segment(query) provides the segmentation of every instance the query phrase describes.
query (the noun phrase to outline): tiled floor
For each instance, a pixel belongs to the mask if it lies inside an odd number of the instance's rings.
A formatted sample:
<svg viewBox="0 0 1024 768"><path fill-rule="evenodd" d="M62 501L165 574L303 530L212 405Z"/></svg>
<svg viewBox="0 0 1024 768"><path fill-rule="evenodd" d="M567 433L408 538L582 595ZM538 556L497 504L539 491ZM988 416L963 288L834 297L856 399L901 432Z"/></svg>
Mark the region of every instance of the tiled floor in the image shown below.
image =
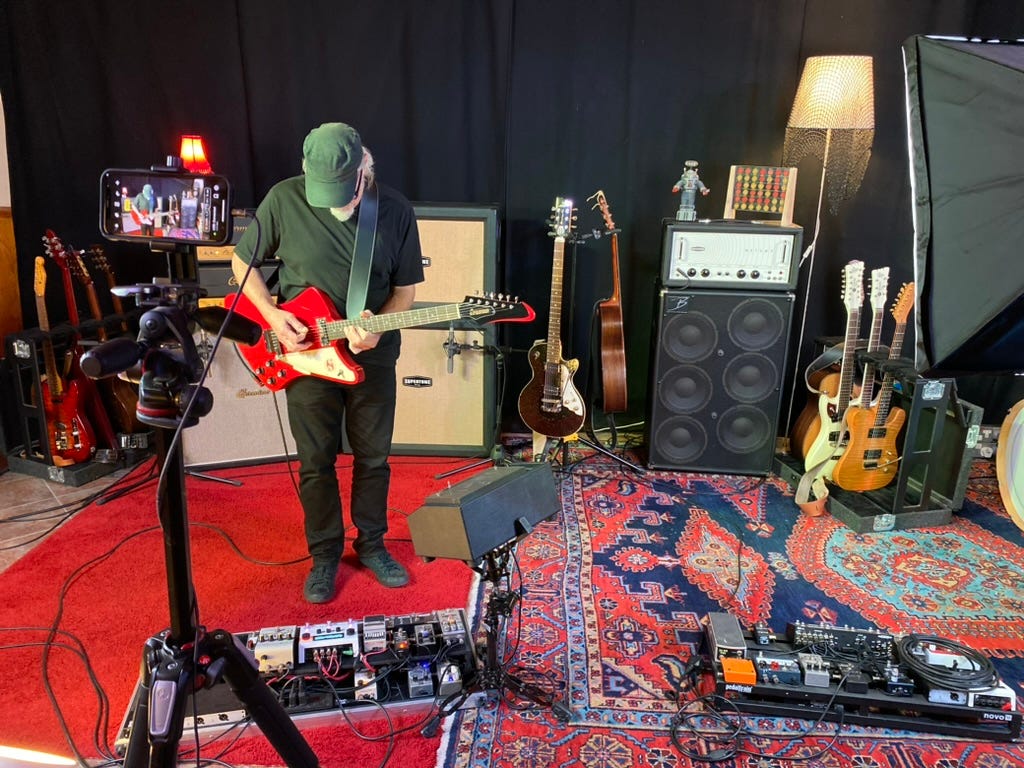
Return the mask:
<svg viewBox="0 0 1024 768"><path fill-rule="evenodd" d="M71 486L12 471L4 472L0 477L0 572L5 570L28 552L64 521L79 507L83 500L102 492L124 474L126 470L119 470L111 474L81 486Z"/></svg>

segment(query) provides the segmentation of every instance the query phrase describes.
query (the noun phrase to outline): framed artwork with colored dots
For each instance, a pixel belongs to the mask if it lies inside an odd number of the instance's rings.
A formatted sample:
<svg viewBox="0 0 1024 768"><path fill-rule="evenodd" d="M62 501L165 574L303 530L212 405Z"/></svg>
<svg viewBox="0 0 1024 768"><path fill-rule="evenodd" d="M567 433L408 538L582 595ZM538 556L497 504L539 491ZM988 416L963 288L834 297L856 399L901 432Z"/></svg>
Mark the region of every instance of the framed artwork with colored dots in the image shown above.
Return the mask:
<svg viewBox="0 0 1024 768"><path fill-rule="evenodd" d="M724 214L725 219L735 219L737 212L752 213L761 216L776 216L780 218L779 223L785 226L792 225L793 208L795 197L797 174L797 168L792 167L733 165L731 169Z"/></svg>

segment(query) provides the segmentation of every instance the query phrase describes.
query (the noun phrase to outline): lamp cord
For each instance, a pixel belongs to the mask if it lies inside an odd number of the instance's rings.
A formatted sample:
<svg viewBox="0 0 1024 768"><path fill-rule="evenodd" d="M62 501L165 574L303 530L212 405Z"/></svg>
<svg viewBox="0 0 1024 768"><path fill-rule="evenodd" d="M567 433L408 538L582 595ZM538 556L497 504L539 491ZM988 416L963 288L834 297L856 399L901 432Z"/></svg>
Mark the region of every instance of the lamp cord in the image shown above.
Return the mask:
<svg viewBox="0 0 1024 768"><path fill-rule="evenodd" d="M797 269L809 258L809 263L797 345L794 357L794 377L791 389L785 425L786 433L790 430L795 394L799 378L800 360L805 335L807 311L814 265L814 257L820 228L821 212L831 144L832 129L827 127L822 169L817 204L814 233L812 240L802 255Z"/></svg>

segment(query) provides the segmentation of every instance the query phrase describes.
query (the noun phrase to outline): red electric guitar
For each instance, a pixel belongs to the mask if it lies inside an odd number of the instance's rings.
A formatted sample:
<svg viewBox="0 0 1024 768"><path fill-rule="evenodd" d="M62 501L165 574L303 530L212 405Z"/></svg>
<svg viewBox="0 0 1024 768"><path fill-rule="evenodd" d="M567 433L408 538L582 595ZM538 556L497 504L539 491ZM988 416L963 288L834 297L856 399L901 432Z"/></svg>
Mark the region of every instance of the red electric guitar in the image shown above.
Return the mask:
<svg viewBox="0 0 1024 768"><path fill-rule="evenodd" d="M94 428L101 446L116 450L117 438L105 404L95 381L86 376L80 369L80 360L85 351L82 347L80 337L76 334L69 358L69 365L65 373L70 382L76 385L90 422ZM72 279L72 262L76 262L77 255L72 248L70 255L62 242L52 230L47 230L43 240L48 255L57 263L61 270L64 291L70 323L77 329L81 324Z"/></svg>
<svg viewBox="0 0 1024 768"><path fill-rule="evenodd" d="M291 300L282 304L281 308L291 312L309 329L308 338L313 344L310 348L296 352L287 352L260 312L244 294L237 298L233 295L224 300L228 309L233 305L239 314L259 324L264 330L261 342L251 346L239 344L238 350L258 381L270 390L276 391L284 388L298 377L310 375L344 384L354 385L362 381L365 375L348 350L345 329L354 325L374 333L459 320L471 320L479 324L502 322L530 322L536 314L528 304L497 296L468 296L460 303L446 304L349 320L341 317L330 298L317 288L309 287Z"/></svg>
<svg viewBox="0 0 1024 768"><path fill-rule="evenodd" d="M44 258L40 256L35 259L34 286L35 299L40 328L46 335L42 342L45 378L41 383L41 397L47 428L50 457L55 466L68 466L89 460L95 451L95 440L91 425L82 413L78 383L73 381L65 385L58 371L52 342L49 337L50 326L45 301L46 275Z"/></svg>

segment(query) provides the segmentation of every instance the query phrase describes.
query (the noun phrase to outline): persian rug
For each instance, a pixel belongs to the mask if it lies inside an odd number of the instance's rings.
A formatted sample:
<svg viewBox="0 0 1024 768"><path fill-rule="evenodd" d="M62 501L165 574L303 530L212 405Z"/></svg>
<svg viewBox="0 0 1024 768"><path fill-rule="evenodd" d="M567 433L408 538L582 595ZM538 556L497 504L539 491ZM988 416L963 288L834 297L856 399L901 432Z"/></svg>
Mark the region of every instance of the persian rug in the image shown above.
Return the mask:
<svg viewBox="0 0 1024 768"><path fill-rule="evenodd" d="M650 472L640 478L596 457L576 466L562 481L563 513L560 519L544 523L518 544L522 611L509 622L506 647L515 650L513 663L572 707L571 721L561 724L547 707L509 699L459 711L452 719L439 762L448 768L540 768L575 765L615 768L707 765L685 755L672 737L674 719L691 694L682 688L686 662L702 649L702 620L711 612L731 612L748 628L761 621L782 637L788 623L797 621L941 636L988 654L1005 683L1020 697L1024 691L1024 537L1001 507L989 463L976 468L966 504L948 525L884 533L856 534L831 516L807 517L793 504L791 488L780 479ZM1024 748L1020 744L970 740L926 733L755 715L707 723L707 734L718 737L740 723L746 728L740 751L714 763L729 768L765 768L788 765L876 768L987 768L1024 766ZM487 595L477 594L478 617Z"/></svg>

